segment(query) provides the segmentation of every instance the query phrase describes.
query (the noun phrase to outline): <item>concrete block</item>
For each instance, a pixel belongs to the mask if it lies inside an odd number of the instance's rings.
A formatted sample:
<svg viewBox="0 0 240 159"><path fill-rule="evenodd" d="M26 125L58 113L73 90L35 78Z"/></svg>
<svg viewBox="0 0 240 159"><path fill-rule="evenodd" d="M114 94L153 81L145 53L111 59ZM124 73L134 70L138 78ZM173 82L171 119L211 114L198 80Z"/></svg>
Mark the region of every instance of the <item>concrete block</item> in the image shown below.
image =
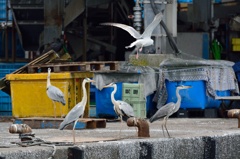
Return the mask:
<svg viewBox="0 0 240 159"><path fill-rule="evenodd" d="M174 56L173 54L139 54L139 56L137 60L135 55L130 55L129 58L129 62L134 65L139 66L146 66L159 67L160 63L164 60L171 57L175 57Z"/></svg>

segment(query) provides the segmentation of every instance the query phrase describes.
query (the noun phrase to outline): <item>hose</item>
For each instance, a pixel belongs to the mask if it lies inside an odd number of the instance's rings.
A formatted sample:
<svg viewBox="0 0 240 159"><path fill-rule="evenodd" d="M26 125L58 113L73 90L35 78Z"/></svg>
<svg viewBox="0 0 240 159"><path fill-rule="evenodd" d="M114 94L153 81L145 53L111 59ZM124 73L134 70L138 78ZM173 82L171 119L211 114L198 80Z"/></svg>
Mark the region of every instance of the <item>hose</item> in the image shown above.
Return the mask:
<svg viewBox="0 0 240 159"><path fill-rule="evenodd" d="M165 31L168 37L169 43L171 47L175 52L176 55L180 54L180 51L177 46L171 34L170 33L170 32L167 27L163 20L162 19L160 23L161 25ZM159 11L158 10L154 2L154 0L150 0L151 4L151 6L155 15L158 14Z"/></svg>

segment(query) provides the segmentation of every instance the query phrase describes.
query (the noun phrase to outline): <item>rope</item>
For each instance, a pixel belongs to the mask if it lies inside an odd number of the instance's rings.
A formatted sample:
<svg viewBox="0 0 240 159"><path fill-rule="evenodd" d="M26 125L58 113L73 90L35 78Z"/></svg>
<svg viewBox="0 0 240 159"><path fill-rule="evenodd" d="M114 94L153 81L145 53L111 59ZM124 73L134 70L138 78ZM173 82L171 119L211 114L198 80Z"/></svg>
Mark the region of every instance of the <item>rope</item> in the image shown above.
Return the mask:
<svg viewBox="0 0 240 159"><path fill-rule="evenodd" d="M57 143L46 141L40 138L36 138L31 136L27 136L29 140L19 142L15 142L15 144L18 144L16 145L24 147L37 146L43 146L52 147L53 149L53 151L51 155L48 159L53 159L56 152L56 146L73 146L73 144L65 143L58 143L57 141ZM20 137L21 139L21 136Z"/></svg>

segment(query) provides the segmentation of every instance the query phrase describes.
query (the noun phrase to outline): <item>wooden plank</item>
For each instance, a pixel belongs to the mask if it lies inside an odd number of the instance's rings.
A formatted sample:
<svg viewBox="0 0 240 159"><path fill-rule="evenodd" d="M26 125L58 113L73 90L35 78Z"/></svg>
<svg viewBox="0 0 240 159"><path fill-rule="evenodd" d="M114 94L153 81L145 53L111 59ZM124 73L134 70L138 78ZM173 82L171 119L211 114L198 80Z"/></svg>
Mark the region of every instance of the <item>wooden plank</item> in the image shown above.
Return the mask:
<svg viewBox="0 0 240 159"><path fill-rule="evenodd" d="M53 71L54 72L60 72L64 71L73 72L97 72L102 71L100 72L109 71L115 71L119 70L119 62L113 61L93 61L89 62L74 62L58 63L46 64L32 65L28 66L30 71L35 71L31 73L46 72L47 72L47 68L51 68Z"/></svg>
<svg viewBox="0 0 240 159"><path fill-rule="evenodd" d="M14 120L13 123L16 124L26 124L32 128L33 129L58 129L60 124L64 119L62 118L43 118L35 117L33 118L19 118ZM89 129L102 128L106 128L106 119L85 118L79 118L79 119L76 125L76 130L83 129ZM73 124L75 123L72 123L65 127L65 129L73 129Z"/></svg>

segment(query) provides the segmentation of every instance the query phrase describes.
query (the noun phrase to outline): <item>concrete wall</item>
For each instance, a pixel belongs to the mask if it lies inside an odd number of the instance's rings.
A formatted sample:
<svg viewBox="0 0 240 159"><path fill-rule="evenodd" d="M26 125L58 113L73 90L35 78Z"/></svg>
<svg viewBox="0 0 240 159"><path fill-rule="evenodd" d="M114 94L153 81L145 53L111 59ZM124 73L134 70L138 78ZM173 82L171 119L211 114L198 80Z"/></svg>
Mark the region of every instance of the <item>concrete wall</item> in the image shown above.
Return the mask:
<svg viewBox="0 0 240 159"><path fill-rule="evenodd" d="M101 159L105 158L110 159L238 159L240 155L240 134L235 135L228 135L208 137L209 136L197 137L175 138L159 138L143 139L123 140L107 142L85 143L78 146L71 147L63 146L57 146L56 152L53 159L60 159L67 158L71 159L75 158L82 159ZM22 147L10 148L0 148L0 158L23 159L31 159L33 158L42 159L50 158L54 150L53 147L49 147L45 145L40 146Z"/></svg>

